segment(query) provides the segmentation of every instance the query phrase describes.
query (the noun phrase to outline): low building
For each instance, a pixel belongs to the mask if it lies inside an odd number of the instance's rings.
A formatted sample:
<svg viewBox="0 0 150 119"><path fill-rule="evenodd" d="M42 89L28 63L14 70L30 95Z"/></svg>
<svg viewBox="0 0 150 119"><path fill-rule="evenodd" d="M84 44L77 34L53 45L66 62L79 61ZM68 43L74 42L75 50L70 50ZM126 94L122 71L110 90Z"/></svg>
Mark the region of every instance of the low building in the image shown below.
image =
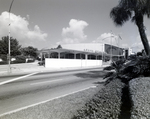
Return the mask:
<svg viewBox="0 0 150 119"><path fill-rule="evenodd" d="M96 66L100 66L102 65L102 61L108 61L117 59L123 57L123 49L116 46L112 46L108 44L94 43L82 43L78 44L65 44L58 47L57 48L45 49L41 51L42 55L43 58L44 56L45 62L45 67L57 68L74 67L79 67Z"/></svg>

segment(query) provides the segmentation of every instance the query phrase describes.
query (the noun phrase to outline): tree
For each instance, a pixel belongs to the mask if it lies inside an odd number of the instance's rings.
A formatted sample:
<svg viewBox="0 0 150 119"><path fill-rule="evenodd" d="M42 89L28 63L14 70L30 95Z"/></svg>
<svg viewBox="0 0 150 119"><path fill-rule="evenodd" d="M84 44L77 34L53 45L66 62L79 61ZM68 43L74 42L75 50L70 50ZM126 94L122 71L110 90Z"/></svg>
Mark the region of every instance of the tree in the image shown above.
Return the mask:
<svg viewBox="0 0 150 119"><path fill-rule="evenodd" d="M118 5L112 9L110 13L110 17L112 18L114 22L117 26L121 26L127 21L130 19L137 25L140 35L142 43L143 43L144 48L147 55L150 56L150 48L147 37L145 33L145 27L143 21L144 23L144 15L147 15L148 18L150 18L150 0L120 0Z"/></svg>
<svg viewBox="0 0 150 119"><path fill-rule="evenodd" d="M15 39L11 37L10 40L10 52L11 56L21 55L19 54L21 54L20 49L21 49L21 45L19 45L19 42ZM7 36L6 36L2 37L2 39L0 41L0 54L7 55L8 53L8 49L9 37Z"/></svg>
<svg viewBox="0 0 150 119"><path fill-rule="evenodd" d="M29 56L30 58L30 56L36 58L38 54L37 53L38 49L31 46L27 46L29 47L25 47L21 49L22 54L25 56Z"/></svg>
<svg viewBox="0 0 150 119"><path fill-rule="evenodd" d="M62 46L60 45L58 45L56 49L62 49Z"/></svg>

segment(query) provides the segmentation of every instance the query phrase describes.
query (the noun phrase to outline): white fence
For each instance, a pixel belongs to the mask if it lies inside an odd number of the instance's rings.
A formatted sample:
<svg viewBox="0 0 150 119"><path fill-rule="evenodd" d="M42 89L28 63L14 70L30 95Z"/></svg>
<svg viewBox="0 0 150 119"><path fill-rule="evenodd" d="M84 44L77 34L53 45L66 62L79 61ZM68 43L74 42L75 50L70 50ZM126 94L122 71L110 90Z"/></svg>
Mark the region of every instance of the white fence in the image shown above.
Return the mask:
<svg viewBox="0 0 150 119"><path fill-rule="evenodd" d="M68 68L77 67L81 67L96 66L101 66L102 64L102 60L93 60L79 59L60 59L46 58L45 61L45 67L48 68Z"/></svg>

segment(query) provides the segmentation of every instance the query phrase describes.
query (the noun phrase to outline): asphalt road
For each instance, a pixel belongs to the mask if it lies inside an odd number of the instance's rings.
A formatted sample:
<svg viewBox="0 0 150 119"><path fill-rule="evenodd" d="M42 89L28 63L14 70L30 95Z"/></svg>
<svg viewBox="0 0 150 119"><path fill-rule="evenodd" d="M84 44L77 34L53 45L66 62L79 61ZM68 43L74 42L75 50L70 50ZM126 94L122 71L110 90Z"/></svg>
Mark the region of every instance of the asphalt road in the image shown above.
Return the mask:
<svg viewBox="0 0 150 119"><path fill-rule="evenodd" d="M105 74L103 73L102 73L101 69L97 68L99 69L93 69L79 70L81 71L76 70L55 72L51 72L41 73L43 72L37 73L38 72L27 75L23 76L18 76L16 75L12 77L2 77L0 80L0 116L4 114L23 109L32 106L57 98L61 97L80 91L90 88L95 88L98 84L99 86L99 82L104 82L103 78L101 77Z"/></svg>

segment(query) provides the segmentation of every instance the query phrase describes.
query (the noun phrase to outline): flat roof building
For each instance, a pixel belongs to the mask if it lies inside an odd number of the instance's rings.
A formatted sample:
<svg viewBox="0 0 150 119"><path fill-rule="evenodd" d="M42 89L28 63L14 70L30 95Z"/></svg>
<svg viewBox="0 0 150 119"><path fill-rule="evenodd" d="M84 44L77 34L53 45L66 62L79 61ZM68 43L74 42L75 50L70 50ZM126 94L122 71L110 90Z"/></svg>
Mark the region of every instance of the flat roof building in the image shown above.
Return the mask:
<svg viewBox="0 0 150 119"><path fill-rule="evenodd" d="M61 64L59 62L59 66L60 65L65 64L65 61L64 59L69 59L71 60L67 60L66 64L67 63L71 62L73 61L75 64L75 60L79 62L80 65L81 63L81 59L83 60L82 62L82 66L90 66L102 65L102 61L116 60L115 59L123 56L123 49L116 46L112 46L108 44L94 43L80 43L78 44L68 44L58 45L60 46L56 48L46 49L45 49L41 51L44 58L46 58L46 62L45 63L46 67L52 66L52 59L55 59L56 62L56 59L59 59L59 60L57 60L56 65L58 65L58 63L60 60L60 59L63 59L61 62L63 63ZM84 59L86 61L83 63ZM72 63L69 64L72 65ZM73 60L71 61L72 58ZM93 61L96 60L98 61ZM80 59L80 63L79 61ZM73 67L75 67L74 65ZM53 61L54 63L54 60ZM96 62L98 63L95 63Z"/></svg>

